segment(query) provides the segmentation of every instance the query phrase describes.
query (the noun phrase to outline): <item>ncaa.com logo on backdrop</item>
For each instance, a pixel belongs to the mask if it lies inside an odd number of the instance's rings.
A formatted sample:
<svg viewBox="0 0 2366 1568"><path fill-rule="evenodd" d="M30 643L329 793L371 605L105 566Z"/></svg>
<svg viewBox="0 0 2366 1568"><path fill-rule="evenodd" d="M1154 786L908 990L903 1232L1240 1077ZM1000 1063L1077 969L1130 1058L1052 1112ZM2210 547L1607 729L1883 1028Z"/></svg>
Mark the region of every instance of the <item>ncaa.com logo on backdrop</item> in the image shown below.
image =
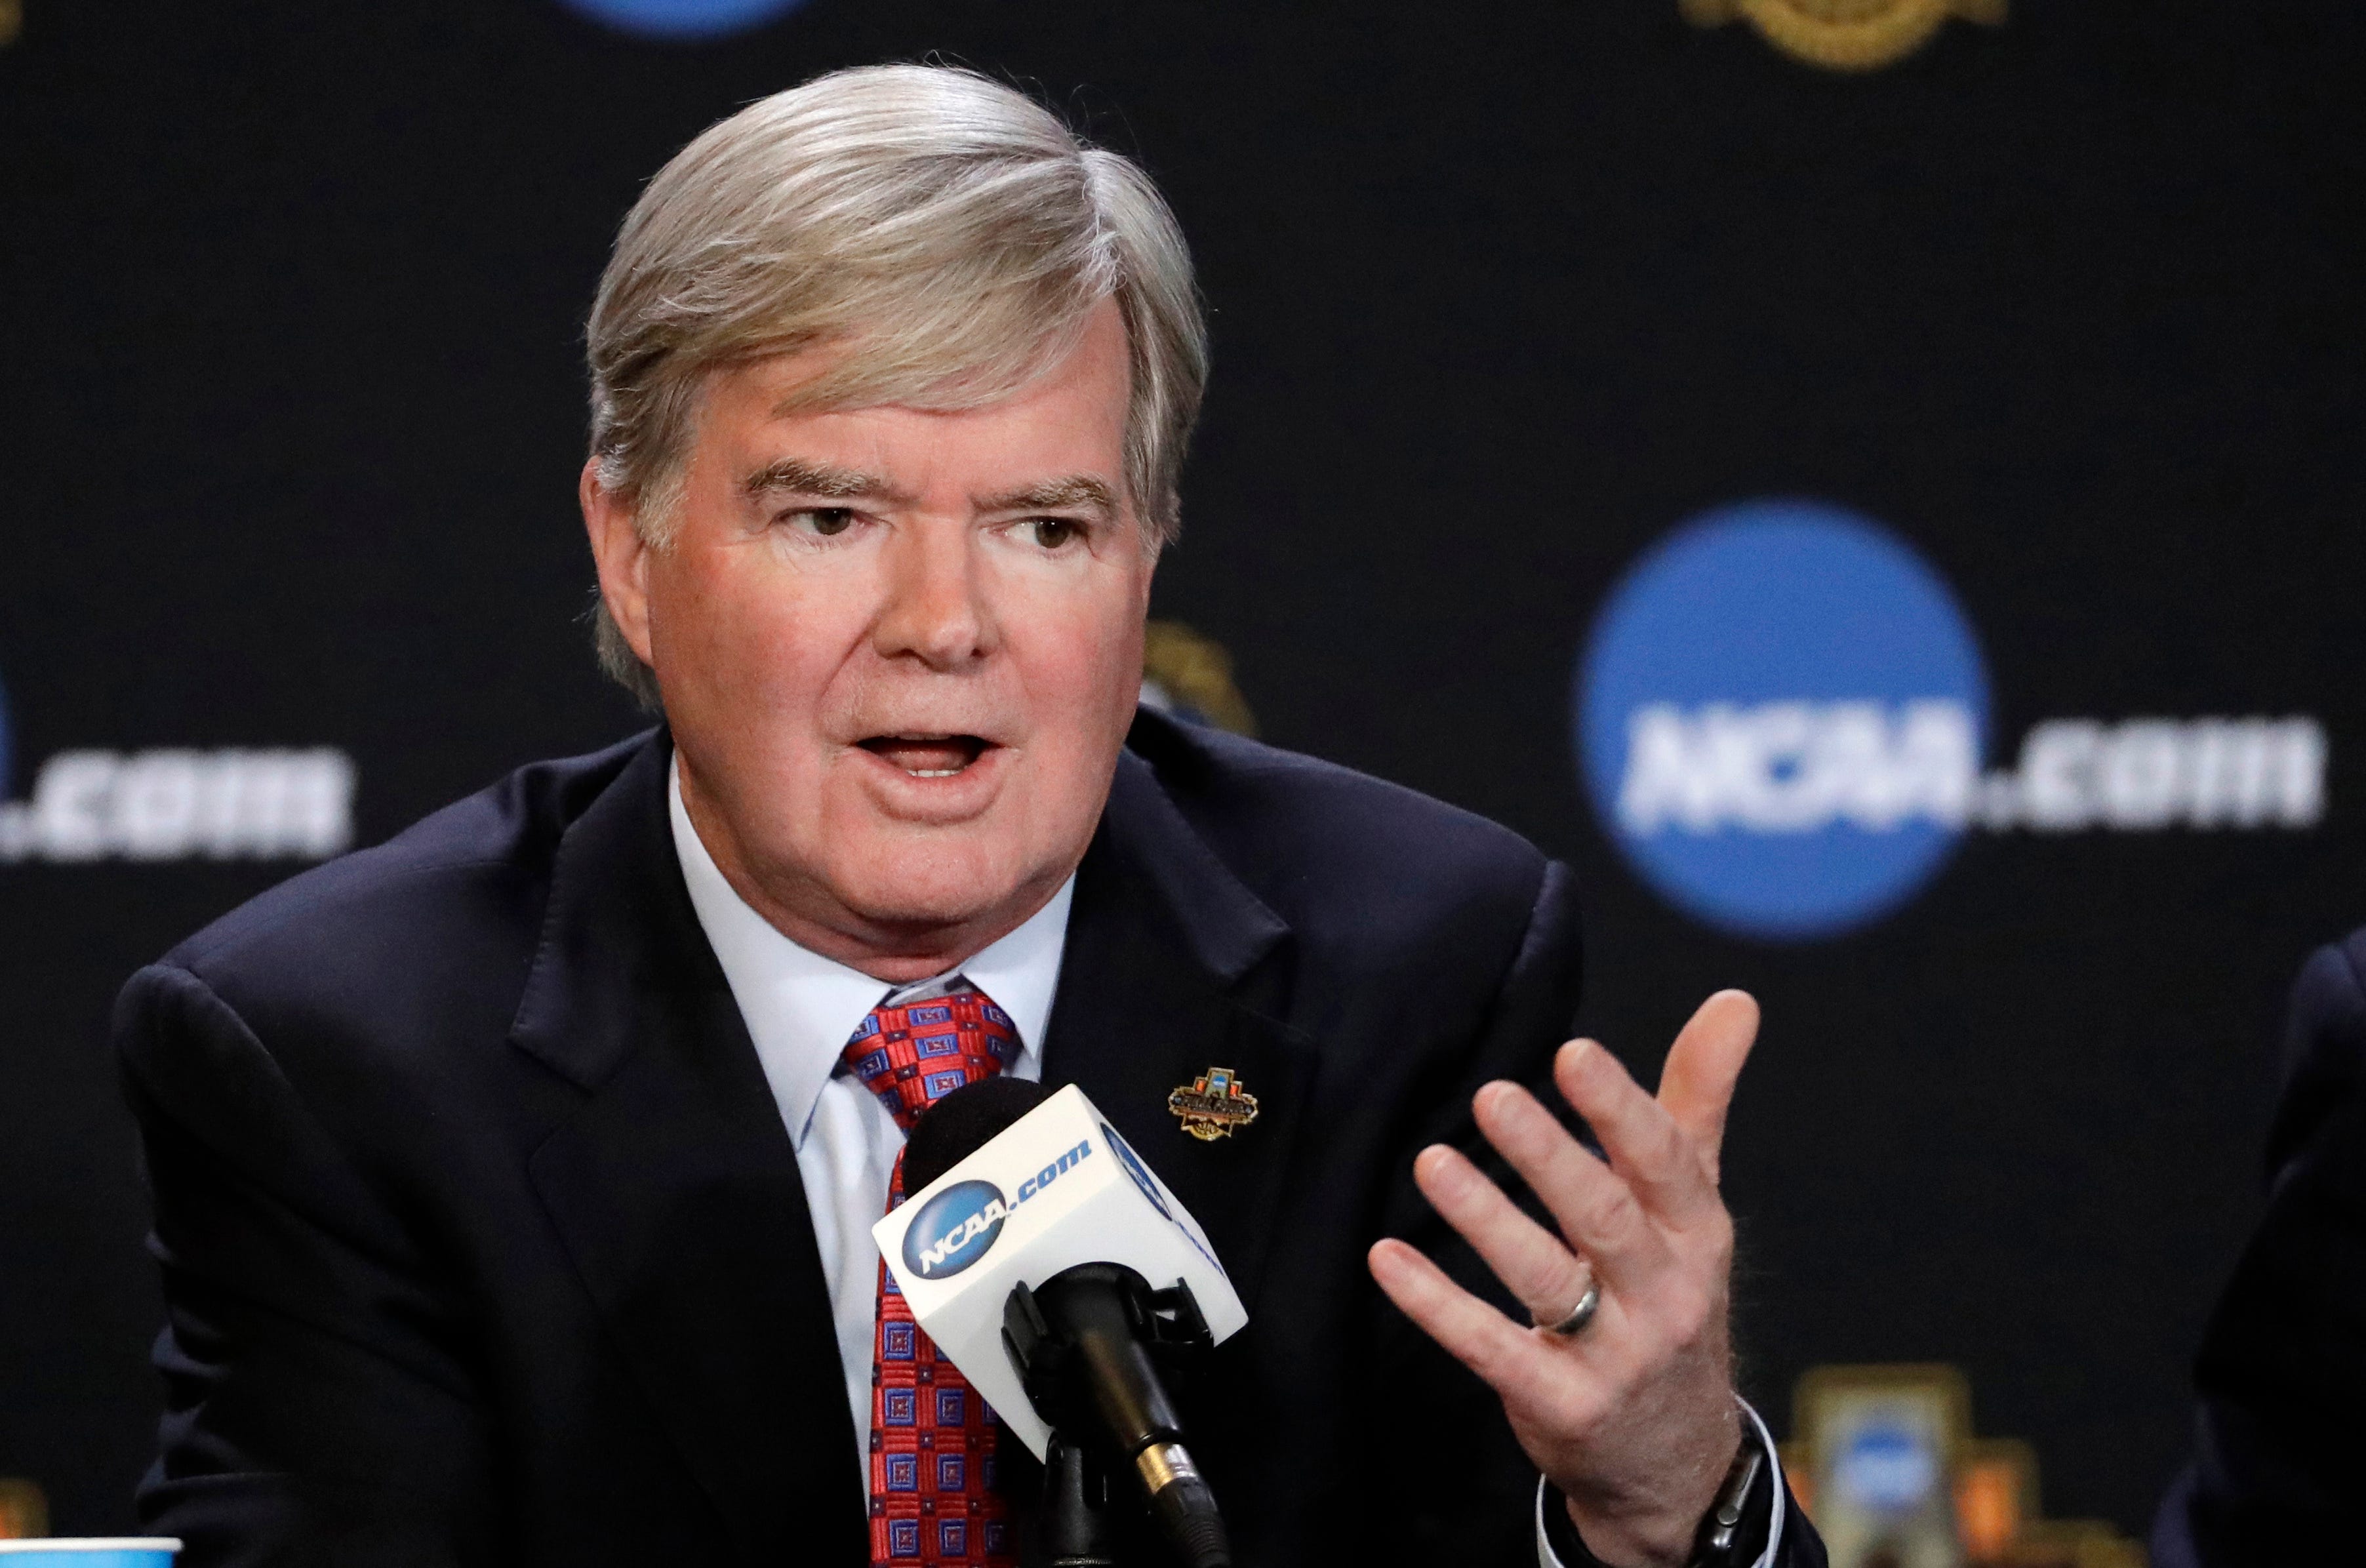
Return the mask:
<svg viewBox="0 0 2366 1568"><path fill-rule="evenodd" d="M2292 830L2315 826L2326 810L2327 739L2321 722L2300 716L2058 717L2033 726L2005 764L1990 770L1989 694L1977 638L1944 581L1907 545L1867 519L1821 502L1769 499L1714 511L1676 530L1633 566L1602 609L1577 672L1575 725L1583 780L1599 818L1636 872L1675 906L1720 929L1763 939L1832 936L1881 917L1914 896L1970 831Z"/></svg>
<svg viewBox="0 0 2366 1568"><path fill-rule="evenodd" d="M161 749L129 752L84 748L55 753L35 769L28 799L6 798L16 763L6 693L0 688L0 863L50 862L326 859L351 845L356 769L347 754L332 749Z"/></svg>

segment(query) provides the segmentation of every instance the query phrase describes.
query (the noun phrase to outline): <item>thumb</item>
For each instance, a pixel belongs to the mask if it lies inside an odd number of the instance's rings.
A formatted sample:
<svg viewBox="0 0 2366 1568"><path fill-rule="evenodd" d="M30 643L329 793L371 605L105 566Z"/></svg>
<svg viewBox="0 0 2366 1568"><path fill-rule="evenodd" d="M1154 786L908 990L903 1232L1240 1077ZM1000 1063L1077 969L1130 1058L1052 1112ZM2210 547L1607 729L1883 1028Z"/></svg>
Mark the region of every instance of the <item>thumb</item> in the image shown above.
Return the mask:
<svg viewBox="0 0 2366 1568"><path fill-rule="evenodd" d="M1727 1117L1738 1078L1754 1043L1761 1016L1757 1001L1746 992L1729 988L1714 994L1700 1006L1672 1044L1662 1075L1657 1099L1681 1130L1701 1153L1712 1180L1717 1179Z"/></svg>

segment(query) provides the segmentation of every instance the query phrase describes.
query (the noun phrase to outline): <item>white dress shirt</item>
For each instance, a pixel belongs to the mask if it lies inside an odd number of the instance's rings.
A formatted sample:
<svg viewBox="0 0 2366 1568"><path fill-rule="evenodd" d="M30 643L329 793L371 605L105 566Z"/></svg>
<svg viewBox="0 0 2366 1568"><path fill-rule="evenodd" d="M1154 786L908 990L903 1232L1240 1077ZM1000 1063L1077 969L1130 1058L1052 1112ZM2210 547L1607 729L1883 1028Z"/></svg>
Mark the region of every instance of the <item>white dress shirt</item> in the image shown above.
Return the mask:
<svg viewBox="0 0 2366 1568"><path fill-rule="evenodd" d="M796 1155L829 1294L865 1496L869 1496L869 1440L879 1257L870 1228L883 1214L903 1133L878 1100L839 1066L844 1047L870 1011L901 989L804 948L783 934L733 890L700 839L683 806L678 769L669 769L671 833L694 910L739 1008ZM1036 915L954 970L1008 1014L1021 1046L1009 1075L1040 1082L1042 1040L1058 982L1074 890L1073 874ZM1539 1483L1536 1537L1540 1568L1564 1568L1547 1542L1543 1518L1546 1492ZM1777 1472L1774 1527L1757 1568L1771 1565L1782 1522L1781 1479ZM1772 1466L1774 1446L1759 1424Z"/></svg>
<svg viewBox="0 0 2366 1568"><path fill-rule="evenodd" d="M879 1254L870 1230L885 1212L891 1175L906 1137L886 1109L849 1073L838 1071L843 1048L870 1011L898 987L811 952L782 934L731 887L697 835L682 802L678 771L670 770L670 810L673 839L693 908L734 995L796 1155L830 1299L866 1497ZM1021 1046L1009 1075L1040 1082L1042 1040L1057 985L1074 887L1073 875L1034 917L958 967L958 972L1009 1016Z"/></svg>

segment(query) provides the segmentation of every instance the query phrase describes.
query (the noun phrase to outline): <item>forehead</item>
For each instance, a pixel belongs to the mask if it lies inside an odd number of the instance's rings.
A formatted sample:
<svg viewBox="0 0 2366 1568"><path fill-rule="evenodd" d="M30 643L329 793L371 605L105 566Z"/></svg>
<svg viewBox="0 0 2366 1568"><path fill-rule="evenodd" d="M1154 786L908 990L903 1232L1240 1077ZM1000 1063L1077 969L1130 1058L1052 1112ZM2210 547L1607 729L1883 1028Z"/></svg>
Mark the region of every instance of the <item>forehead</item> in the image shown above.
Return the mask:
<svg viewBox="0 0 2366 1568"><path fill-rule="evenodd" d="M864 439L905 445L916 439L999 452L1016 460L1031 451L1063 448L1075 459L1095 449L1109 463L1120 461L1131 400L1131 367L1122 318L1112 301L1104 301L1071 333L1040 345L1031 355L1009 367L949 367L900 362L894 344L870 344L859 336L725 368L712 378L702 400L701 434L775 443L784 439Z"/></svg>

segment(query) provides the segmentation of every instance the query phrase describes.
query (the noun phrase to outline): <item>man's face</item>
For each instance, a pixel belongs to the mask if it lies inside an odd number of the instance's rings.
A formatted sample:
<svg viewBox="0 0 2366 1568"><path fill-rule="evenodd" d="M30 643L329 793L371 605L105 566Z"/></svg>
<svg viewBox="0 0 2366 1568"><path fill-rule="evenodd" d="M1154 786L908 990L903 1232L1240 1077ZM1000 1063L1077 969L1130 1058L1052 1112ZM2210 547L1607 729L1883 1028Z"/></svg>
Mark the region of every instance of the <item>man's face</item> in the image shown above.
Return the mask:
<svg viewBox="0 0 2366 1568"><path fill-rule="evenodd" d="M1008 400L966 412L930 412L894 406L785 413L775 412L819 362L800 355L726 372L713 381L699 416L675 539L662 553L639 547L625 520L587 478L586 505L610 611L658 678L682 761L685 797L702 838L739 892L794 940L891 980L922 976L964 957L1032 914L1076 866L1093 833L1139 693L1143 626L1154 560L1123 485L1122 443L1130 380L1121 318L1105 303L1074 353Z"/></svg>

